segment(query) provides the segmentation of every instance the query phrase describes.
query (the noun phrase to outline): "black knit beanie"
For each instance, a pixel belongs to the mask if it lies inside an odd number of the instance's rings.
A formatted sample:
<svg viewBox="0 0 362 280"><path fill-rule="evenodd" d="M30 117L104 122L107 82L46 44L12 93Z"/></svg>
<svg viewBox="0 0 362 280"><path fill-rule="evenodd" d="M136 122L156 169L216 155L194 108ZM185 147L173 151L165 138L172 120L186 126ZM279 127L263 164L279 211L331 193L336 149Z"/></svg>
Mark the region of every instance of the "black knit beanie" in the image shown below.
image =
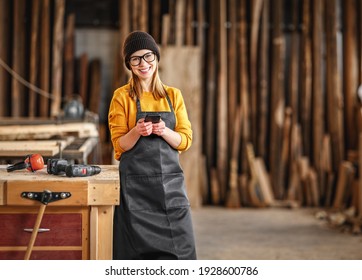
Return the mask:
<svg viewBox="0 0 362 280"><path fill-rule="evenodd" d="M158 61L160 61L160 52L158 46L155 41L153 37L149 34L145 32L141 31L134 31L129 34L125 40L123 46L123 55L125 64L128 69L132 69L131 68L129 64L129 59L131 55L135 52L139 50L146 49L148 49L152 51L156 54Z"/></svg>

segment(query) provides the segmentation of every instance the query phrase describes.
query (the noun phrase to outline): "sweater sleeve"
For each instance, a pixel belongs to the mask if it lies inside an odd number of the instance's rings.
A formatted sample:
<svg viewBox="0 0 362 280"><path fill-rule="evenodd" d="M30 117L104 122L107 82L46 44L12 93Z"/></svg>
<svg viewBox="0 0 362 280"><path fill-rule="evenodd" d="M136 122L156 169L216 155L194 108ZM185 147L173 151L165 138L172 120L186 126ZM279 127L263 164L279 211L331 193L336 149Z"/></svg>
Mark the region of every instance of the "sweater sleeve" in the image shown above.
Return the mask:
<svg viewBox="0 0 362 280"><path fill-rule="evenodd" d="M173 91L173 104L176 118L176 122L175 131L179 133L181 137L181 142L177 149L180 151L185 151L189 149L192 143L192 131L191 124L189 120L187 111L185 103L182 95L180 90L175 88L168 88Z"/></svg>
<svg viewBox="0 0 362 280"><path fill-rule="evenodd" d="M120 157L120 156L124 151L120 146L118 142L119 138L127 133L129 130L128 119L129 121L129 110L127 104L127 98L126 98L123 90L120 88L114 92L109 108L108 119L108 124L111 136L111 140L115 153L114 157L117 161Z"/></svg>

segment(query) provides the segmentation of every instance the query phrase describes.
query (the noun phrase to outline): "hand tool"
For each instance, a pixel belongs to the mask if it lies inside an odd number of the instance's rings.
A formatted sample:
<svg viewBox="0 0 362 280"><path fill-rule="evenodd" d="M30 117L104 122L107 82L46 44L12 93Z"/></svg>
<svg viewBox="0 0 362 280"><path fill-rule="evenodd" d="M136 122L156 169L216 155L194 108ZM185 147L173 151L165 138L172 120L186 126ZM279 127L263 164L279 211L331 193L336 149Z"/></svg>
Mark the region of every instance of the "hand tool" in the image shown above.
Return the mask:
<svg viewBox="0 0 362 280"><path fill-rule="evenodd" d="M27 250L25 254L24 260L29 260L38 232L45 210L46 207L49 201L51 200L52 196L52 192L48 190L44 190L41 197L40 201L42 204L40 207L34 227L30 240L28 244Z"/></svg>

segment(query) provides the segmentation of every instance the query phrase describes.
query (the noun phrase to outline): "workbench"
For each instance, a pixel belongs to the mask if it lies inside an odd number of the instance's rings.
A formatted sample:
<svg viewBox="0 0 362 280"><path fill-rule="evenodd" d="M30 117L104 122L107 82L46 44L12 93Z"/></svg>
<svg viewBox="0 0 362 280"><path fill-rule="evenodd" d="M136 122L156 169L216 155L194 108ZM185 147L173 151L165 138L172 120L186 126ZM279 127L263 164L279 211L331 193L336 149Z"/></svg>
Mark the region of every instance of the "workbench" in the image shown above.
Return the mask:
<svg viewBox="0 0 362 280"><path fill-rule="evenodd" d="M39 209L43 202L30 198L49 190L58 200L49 202L46 207L30 259L44 260L49 259L112 259L113 221L114 206L119 204L120 189L118 167L117 165L101 165L102 170L100 174L87 177L75 177L69 178L64 175L47 174L46 167L33 173L27 170L19 170L12 172L7 172L6 165L0 165L0 259L23 259Z"/></svg>

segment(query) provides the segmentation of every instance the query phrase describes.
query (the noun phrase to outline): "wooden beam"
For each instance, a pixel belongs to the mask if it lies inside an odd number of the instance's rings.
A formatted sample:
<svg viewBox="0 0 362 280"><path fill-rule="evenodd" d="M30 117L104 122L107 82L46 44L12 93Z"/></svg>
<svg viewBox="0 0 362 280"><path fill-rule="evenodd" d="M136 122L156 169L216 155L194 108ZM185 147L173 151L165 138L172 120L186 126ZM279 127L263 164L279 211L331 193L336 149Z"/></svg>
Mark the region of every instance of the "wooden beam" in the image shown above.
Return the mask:
<svg viewBox="0 0 362 280"><path fill-rule="evenodd" d="M360 133L359 136L359 148L358 155L359 153L358 167L358 171L359 177L358 182L359 180L358 189L358 197L357 201L358 207L358 217L361 218L362 218L362 133Z"/></svg>
<svg viewBox="0 0 362 280"><path fill-rule="evenodd" d="M216 153L215 148L216 138L215 136L216 130L215 126L216 116L216 57L217 50L216 43L217 45L216 32L216 17L217 9L215 4L215 0L213 0L210 4L208 11L210 20L209 24L207 40L207 48L205 48L205 57L209 58L205 62L205 67L206 91L205 96L207 96L204 107L204 124L205 132L203 153L205 153L207 161L206 160L207 168L209 171L216 166ZM214 177L209 174L211 185L210 183L211 202L218 205L220 196L219 194L218 186L217 182L214 182Z"/></svg>
<svg viewBox="0 0 362 280"><path fill-rule="evenodd" d="M194 4L195 0L186 0L186 4L185 23L185 45L189 45L190 46L194 45L194 32L195 28L194 27L194 11L195 13Z"/></svg>
<svg viewBox="0 0 362 280"><path fill-rule="evenodd" d="M338 175L338 179L336 187L335 197L334 198L333 207L336 209L342 209L346 207L347 206L346 202L351 189L354 175L354 168L351 162L343 161L340 166Z"/></svg>
<svg viewBox="0 0 362 280"><path fill-rule="evenodd" d="M312 100L313 107L312 111L313 113L312 120L313 126L312 130L313 138L313 155L312 162L318 172L320 169L320 162L325 124L324 120L325 116L324 88L323 63L324 63L323 54L324 31L323 26L324 10L323 1L315 1L313 5L312 26L312 58L313 56L312 65Z"/></svg>
<svg viewBox="0 0 362 280"><path fill-rule="evenodd" d="M238 37L239 37L239 44L238 46L240 50L239 52L240 56L240 73L239 71L240 79L240 94L239 101L241 106L242 120L242 125L243 127L241 137L241 150L240 157L241 167L240 165L241 172L246 174L248 170L248 163L246 155L246 143L249 142L250 134L250 123L249 119L250 113L249 103L250 105L249 92L249 82L248 59L249 50L248 46L247 25L246 0L241 1L239 8L240 25Z"/></svg>
<svg viewBox="0 0 362 280"><path fill-rule="evenodd" d="M14 16L13 20L14 24L13 41L12 64L12 68L14 72L15 72L23 78L25 78L25 45L26 47L25 40L25 20L24 22L26 5L25 1L19 0L15 0L13 10L14 8ZM25 116L25 88L23 84L13 77L12 82L11 109L11 115L15 117Z"/></svg>
<svg viewBox="0 0 362 280"><path fill-rule="evenodd" d="M10 65L10 58L9 54L10 50L10 44L6 42L10 42L10 28L11 24L10 23L11 19L9 11L10 7L10 1L0 1L0 38L2 38L2 42L0 45L0 58L8 65ZM9 116L10 112L9 107L9 100L10 78L10 74L0 65L0 117Z"/></svg>
<svg viewBox="0 0 362 280"><path fill-rule="evenodd" d="M89 70L88 53L84 53L80 56L79 61L79 87L79 94L81 98L83 104L86 109L88 102L88 95L87 97L88 89L88 74Z"/></svg>
<svg viewBox="0 0 362 280"><path fill-rule="evenodd" d="M303 133L302 135L303 139L303 151L305 156L311 157L311 149L310 145L311 133L311 122L312 110L311 100L312 102L311 94L312 90L311 69L311 36L310 31L311 27L310 20L310 0L304 0L302 7L302 16L303 26L301 40L301 58L300 65L301 69L300 74L300 103L301 108L300 112L301 122Z"/></svg>
<svg viewBox="0 0 362 280"><path fill-rule="evenodd" d="M345 113L344 117L346 126L345 131L346 135L345 142L346 140L345 147L348 149L357 149L358 145L358 131L354 128L358 125L356 116L358 112L358 99L356 99L356 93L358 86L358 52L357 29L357 4L355 0L347 0L343 2L343 27L344 25L343 34L343 77Z"/></svg>
<svg viewBox="0 0 362 280"><path fill-rule="evenodd" d="M229 10L229 20L230 24L228 40L228 53L227 51L229 65L228 66L229 72L227 76L228 92L228 119L229 127L233 129L236 118L236 112L238 109L238 73L239 65L238 60L239 56L237 44L237 11L237 2L234 0L230 0L229 4L236 8ZM230 128L228 138L228 145L233 145L233 130L235 130ZM240 133L239 139L241 135Z"/></svg>
<svg viewBox="0 0 362 280"><path fill-rule="evenodd" d="M288 96L289 104L288 106L290 106L292 111L292 123L295 124L299 119L299 108L298 110L299 104L298 100L299 86L299 61L300 57L299 55L300 51L299 28L298 29L299 21L299 14L300 8L298 4L301 1L293 0L291 6L292 4L292 25L293 27L291 32L290 51L290 58L288 72L289 72L287 84L287 91L286 95Z"/></svg>
<svg viewBox="0 0 362 280"><path fill-rule="evenodd" d="M229 171L229 188L227 192L226 201L226 207L231 208L238 208L241 206L240 199L238 184L239 155L240 149L240 143L241 131L242 121L241 110L240 105L236 112L234 122L232 140L231 155Z"/></svg>
<svg viewBox="0 0 362 280"><path fill-rule="evenodd" d="M161 42L161 28L162 24L161 11L161 0L153 0L150 8L152 9L152 35L154 38L156 42Z"/></svg>
<svg viewBox="0 0 362 280"><path fill-rule="evenodd" d="M64 97L69 100L74 94L74 77L75 73L74 69L75 51L75 44L74 40L75 34L75 14L71 14L67 17L65 37L64 60Z"/></svg>
<svg viewBox="0 0 362 280"><path fill-rule="evenodd" d="M140 13L139 17L140 21L140 30L142 30L146 32L150 32L148 30L148 0L141 0L140 5Z"/></svg>
<svg viewBox="0 0 362 280"><path fill-rule="evenodd" d="M272 54L271 63L272 67L271 72L271 100L270 105L271 107L270 129L270 161L269 163L274 193L276 199L281 199L284 194L284 185L280 176L281 150L282 126L283 122L280 116L284 115L284 77L285 49L285 41L283 35L282 25L283 15L283 0L276 0L271 7L273 16L272 43Z"/></svg>
<svg viewBox="0 0 362 280"><path fill-rule="evenodd" d="M327 126L331 139L333 170L337 172L344 157L344 135L343 114L344 106L342 101L343 99L341 85L341 76L338 58L341 54L337 42L337 35L339 32L337 25L337 6L336 1L325 1L326 33L326 80L327 84L326 91L327 113Z"/></svg>
<svg viewBox="0 0 362 280"><path fill-rule="evenodd" d="M259 130L257 126L258 106L257 74L258 64L258 59L259 40L260 20L262 12L262 6L264 0L253 0L251 6L252 4L251 13L252 17L251 21L250 50L250 106L250 135L252 143L257 143L258 132Z"/></svg>
<svg viewBox="0 0 362 280"><path fill-rule="evenodd" d="M186 4L186 0L177 0L176 3L176 12L175 23L176 39L175 44L176 42L176 46L180 46L185 44L185 22Z"/></svg>
<svg viewBox="0 0 362 280"><path fill-rule="evenodd" d="M101 81L102 83L101 74L101 61L98 59L96 59L91 62L90 67L90 82L89 97L88 102L89 100L88 106L89 110L94 113L99 114L99 110L101 101Z"/></svg>
<svg viewBox="0 0 362 280"><path fill-rule="evenodd" d="M33 85L38 86L38 79L39 69L38 65L39 61L39 31L40 11L41 13L40 6L40 0L33 0L32 3L32 7L31 30L30 53L30 75L29 82ZM29 90L29 108L28 106L29 114L28 112L29 117L36 117L36 109L37 93L30 89Z"/></svg>
<svg viewBox="0 0 362 280"><path fill-rule="evenodd" d="M51 110L50 112L52 117L59 115L61 108L62 94L62 90L63 54L63 50L64 44L63 40L64 36L64 27L63 29L64 22L65 4L65 0L55 0L55 20L53 32L53 47L52 70L52 95Z"/></svg>
<svg viewBox="0 0 362 280"><path fill-rule="evenodd" d="M50 90L50 74L51 70L50 65L50 27L51 23L50 22L50 0L42 0L42 8L40 22L41 29L40 56L40 88L47 92L51 91ZM40 96L39 105L39 115L42 117L49 117L49 98L44 96Z"/></svg>
<svg viewBox="0 0 362 280"><path fill-rule="evenodd" d="M263 1L262 14L261 16L260 47L258 55L259 56L258 79L259 102L258 121L259 133L256 150L258 155L266 159L267 155L268 148L266 144L268 138L267 130L268 132L269 112L269 69L269 1Z"/></svg>
<svg viewBox="0 0 362 280"><path fill-rule="evenodd" d="M227 12L226 1L222 0L219 0L219 47L219 64L220 66L218 74L217 110L217 168L221 191L221 198L223 202L224 200L226 192L227 180L228 158L228 125L227 108L228 104L227 101L228 97L227 90L227 82L228 68L227 53L226 20Z"/></svg>

